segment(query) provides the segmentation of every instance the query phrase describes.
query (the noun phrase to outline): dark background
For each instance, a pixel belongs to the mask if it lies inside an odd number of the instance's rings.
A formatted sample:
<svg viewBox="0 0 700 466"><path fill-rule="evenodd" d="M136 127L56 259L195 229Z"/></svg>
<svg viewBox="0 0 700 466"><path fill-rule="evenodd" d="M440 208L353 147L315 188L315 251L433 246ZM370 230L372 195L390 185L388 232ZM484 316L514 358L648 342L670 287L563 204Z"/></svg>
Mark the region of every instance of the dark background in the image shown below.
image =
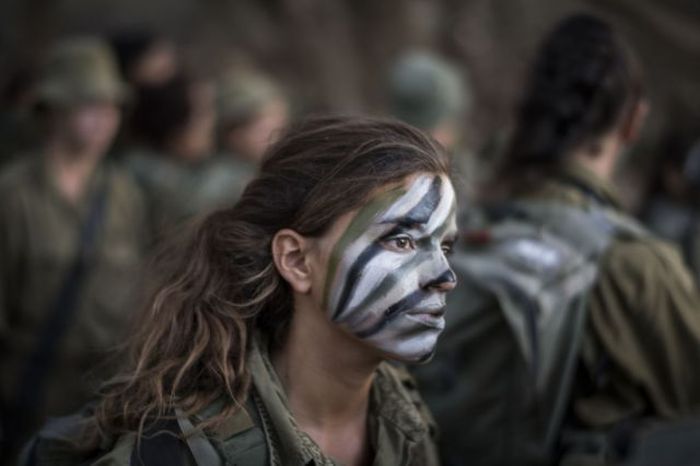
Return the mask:
<svg viewBox="0 0 700 466"><path fill-rule="evenodd" d="M558 19L569 12L587 10L600 13L618 25L638 52L645 67L652 110L641 144L637 148L629 185L638 189L675 138L700 133L700 2L695 0L274 0L3 0L0 12L0 86L15 68L34 61L55 38L78 33L107 34L125 26L145 26L170 37L183 48L188 63L204 74L218 72L224 65L248 61L270 72L284 84L299 110L307 111L382 112L384 105L382 81L389 63L402 49L419 46L438 51L456 62L470 78L475 103L470 134L476 146L507 127L513 106L517 101L524 70L541 35Z"/></svg>

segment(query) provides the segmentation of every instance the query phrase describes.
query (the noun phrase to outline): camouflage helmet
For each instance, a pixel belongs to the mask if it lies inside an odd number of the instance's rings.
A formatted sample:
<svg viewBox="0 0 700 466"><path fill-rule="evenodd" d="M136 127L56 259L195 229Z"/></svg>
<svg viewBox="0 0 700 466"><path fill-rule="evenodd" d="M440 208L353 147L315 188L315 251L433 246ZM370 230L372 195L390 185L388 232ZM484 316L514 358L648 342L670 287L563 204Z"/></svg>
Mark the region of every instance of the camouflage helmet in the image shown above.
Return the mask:
<svg viewBox="0 0 700 466"><path fill-rule="evenodd" d="M95 38L76 38L63 41L51 48L38 71L35 95L37 103L56 105L69 105L87 101L100 100L106 100L120 103L124 101L128 94L127 86L120 75L111 50L107 44Z"/></svg>
<svg viewBox="0 0 700 466"><path fill-rule="evenodd" d="M232 69L225 73L219 81L217 88L217 108L219 121L224 125L238 124L244 122L255 115L264 105L270 102L279 100L286 101L285 96L279 87L269 78L260 72L247 69L246 70Z"/></svg>
<svg viewBox="0 0 700 466"><path fill-rule="evenodd" d="M471 103L471 97L463 77L456 68L435 54L421 51L411 51L399 57L390 70L388 78L388 91L390 110L393 116L422 129L427 130L433 129L444 119L457 117L467 109Z"/></svg>

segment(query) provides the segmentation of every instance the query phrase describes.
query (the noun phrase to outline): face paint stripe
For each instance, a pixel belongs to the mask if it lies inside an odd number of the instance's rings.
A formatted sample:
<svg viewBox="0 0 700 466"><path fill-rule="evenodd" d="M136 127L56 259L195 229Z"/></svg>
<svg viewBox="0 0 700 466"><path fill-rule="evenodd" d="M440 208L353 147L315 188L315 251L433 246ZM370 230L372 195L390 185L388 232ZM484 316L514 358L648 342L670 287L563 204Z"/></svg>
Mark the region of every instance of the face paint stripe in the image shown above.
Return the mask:
<svg viewBox="0 0 700 466"><path fill-rule="evenodd" d="M437 309L445 304L445 290L438 286L456 280L441 249L442 243L451 240L455 229L456 196L448 178L442 175L426 173L420 175L408 184L402 184L403 192L386 203L381 210L370 206L385 198L386 194L380 194L359 209L331 250L323 292L323 300L330 319L346 330L387 354L403 360L418 361L430 356L444 320L440 316L412 315L422 310ZM385 237L410 235L410 248L398 243L396 247L384 243Z"/></svg>
<svg viewBox="0 0 700 466"><path fill-rule="evenodd" d="M454 226L453 222L443 221L434 231L429 233L430 235L435 237L442 238L445 234L447 230ZM457 207L455 202L453 202L449 214L444 218L446 220L455 216Z"/></svg>
<svg viewBox="0 0 700 466"><path fill-rule="evenodd" d="M373 302L377 301L382 297L388 295L388 291L392 290L399 283L399 279L391 275L387 275L385 279L376 287L371 291L369 295L362 300L359 304L353 305L351 309L347 310L349 315L353 309L365 309ZM414 270L419 274L421 273L421 269L433 259L429 255L423 254L417 254L402 266L407 269ZM347 322L349 325L360 324L363 322L349 319L340 319L341 322Z"/></svg>
<svg viewBox="0 0 700 466"><path fill-rule="evenodd" d="M333 316L333 320L337 320L344 311L361 275L361 272L370 260L379 252L384 249L380 245L373 243L361 253L348 272L347 277ZM413 223L424 223L428 221L440 200L442 180L440 176L435 176L428 191L421 199L416 206L409 211L404 218L408 219Z"/></svg>
<svg viewBox="0 0 700 466"><path fill-rule="evenodd" d="M333 320L337 320L339 316L343 313L352 293L361 277L361 273L366 264L370 261L379 253L383 250L382 246L376 243L372 243L359 255L357 259L352 265L347 275L342 292L333 315Z"/></svg>
<svg viewBox="0 0 700 466"><path fill-rule="evenodd" d="M421 289L412 293L388 308L381 320L368 329L355 333L360 338L367 338L381 331L389 322L403 313L413 308L425 299L426 295L425 291Z"/></svg>
<svg viewBox="0 0 700 466"><path fill-rule="evenodd" d="M395 204L389 207L383 214L383 218L397 218L405 215L409 211L415 207L430 189L432 182L432 177L426 176L421 176L407 191L402 199Z"/></svg>
<svg viewBox="0 0 700 466"><path fill-rule="evenodd" d="M452 189L449 190L450 196L446 195L443 197L443 201L436 211L430 223L426 229L426 235L441 237L444 233L445 230L451 226L451 222L446 221L456 214L456 200L452 194ZM442 207L445 204L448 208Z"/></svg>
<svg viewBox="0 0 700 466"><path fill-rule="evenodd" d="M338 320L343 324L353 328L362 328L371 317L371 315L360 313L353 313L353 309L362 309L368 307L372 301L377 301L380 299L373 296L374 299L367 299L358 305L347 311L348 317ZM430 292L425 290L432 286L449 282L456 282L456 277L448 265L447 269L437 274L437 277L422 285L421 289L423 289L425 294ZM425 266L429 266L431 259L429 256L423 254L413 258L410 262L406 264L406 267L415 270L419 277L425 273ZM405 297L400 296L393 299L398 300L406 299ZM395 283L398 283L398 280L391 280ZM389 297L388 293L384 296Z"/></svg>
<svg viewBox="0 0 700 466"><path fill-rule="evenodd" d="M376 301L385 296L398 284L398 280L394 276L388 275L365 296L357 305L353 305L350 309L363 309L368 307L371 303ZM348 316L346 319L341 315L338 321L353 326L361 322L360 316L356 314L353 316L351 312L347 312Z"/></svg>
<svg viewBox="0 0 700 466"><path fill-rule="evenodd" d="M382 212L395 202L399 197L406 193L404 187L400 187L389 191L379 199L372 202L360 210L336 244L330 257L327 277L329 277L325 285L324 294L324 307L328 308L330 301L330 290L342 257L341 251L345 251L353 241L363 234L374 220L377 214Z"/></svg>
<svg viewBox="0 0 700 466"><path fill-rule="evenodd" d="M414 207L398 219L392 218L388 215L383 220L384 223L394 223L423 224L427 223L434 212L441 199L441 193L442 177L435 176L428 191Z"/></svg>

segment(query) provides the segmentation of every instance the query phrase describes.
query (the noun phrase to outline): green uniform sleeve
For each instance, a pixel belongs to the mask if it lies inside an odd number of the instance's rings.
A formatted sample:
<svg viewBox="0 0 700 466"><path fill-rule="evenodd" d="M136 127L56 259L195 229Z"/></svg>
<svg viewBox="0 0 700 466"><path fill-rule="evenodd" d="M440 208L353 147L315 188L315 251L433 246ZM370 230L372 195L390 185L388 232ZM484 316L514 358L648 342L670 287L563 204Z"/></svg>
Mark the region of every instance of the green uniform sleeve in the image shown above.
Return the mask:
<svg viewBox="0 0 700 466"><path fill-rule="evenodd" d="M617 241L609 250L602 264L600 277L592 293L590 304L590 323L593 336L605 361L605 373L595 399L591 399L577 407L577 415L587 423L598 426L614 422L629 415L648 415L670 418L699 411L700 403L700 372L696 371L700 353L700 296L691 276L677 251L669 245L653 239L637 240L631 241Z"/></svg>

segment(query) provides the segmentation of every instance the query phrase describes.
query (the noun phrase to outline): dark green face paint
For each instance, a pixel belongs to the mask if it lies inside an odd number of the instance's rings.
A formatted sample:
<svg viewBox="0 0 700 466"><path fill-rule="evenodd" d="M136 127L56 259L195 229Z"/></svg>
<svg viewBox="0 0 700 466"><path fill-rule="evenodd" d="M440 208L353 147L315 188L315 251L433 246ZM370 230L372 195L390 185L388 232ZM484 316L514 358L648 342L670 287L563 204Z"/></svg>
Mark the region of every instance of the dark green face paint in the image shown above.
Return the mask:
<svg viewBox="0 0 700 466"><path fill-rule="evenodd" d="M324 306L331 320L377 349L394 358L406 361L420 361L432 352L438 335L444 326L443 311L445 294L455 284L455 277L446 260L443 248L456 235L454 190L446 177L425 174L418 176L408 185L379 194L359 210L331 250L323 294Z"/></svg>
<svg viewBox="0 0 700 466"><path fill-rule="evenodd" d="M369 227L375 220L378 214L382 213L407 192L403 186L400 186L379 194L364 206L360 208L356 215L352 220L339 240L334 246L330 255L324 292L324 309L328 309L330 298L330 293L338 267L344 252L353 241L366 232Z"/></svg>

